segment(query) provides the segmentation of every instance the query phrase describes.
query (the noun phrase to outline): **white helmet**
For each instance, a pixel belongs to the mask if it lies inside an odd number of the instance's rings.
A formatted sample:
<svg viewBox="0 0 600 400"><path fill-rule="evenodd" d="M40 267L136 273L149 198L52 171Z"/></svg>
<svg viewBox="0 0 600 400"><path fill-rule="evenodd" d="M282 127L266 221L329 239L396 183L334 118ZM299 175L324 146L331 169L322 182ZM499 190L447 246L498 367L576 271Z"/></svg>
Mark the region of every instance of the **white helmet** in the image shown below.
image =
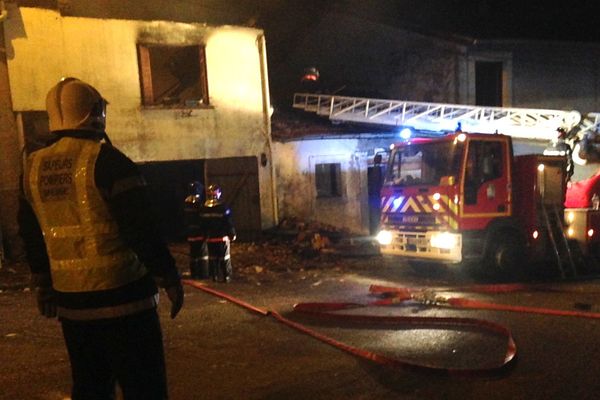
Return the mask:
<svg viewBox="0 0 600 400"><path fill-rule="evenodd" d="M94 87L76 78L69 77L63 78L48 92L46 99L46 106L49 119L49 123L50 131L73 130L85 130L103 133L105 129L106 111L106 101Z"/></svg>

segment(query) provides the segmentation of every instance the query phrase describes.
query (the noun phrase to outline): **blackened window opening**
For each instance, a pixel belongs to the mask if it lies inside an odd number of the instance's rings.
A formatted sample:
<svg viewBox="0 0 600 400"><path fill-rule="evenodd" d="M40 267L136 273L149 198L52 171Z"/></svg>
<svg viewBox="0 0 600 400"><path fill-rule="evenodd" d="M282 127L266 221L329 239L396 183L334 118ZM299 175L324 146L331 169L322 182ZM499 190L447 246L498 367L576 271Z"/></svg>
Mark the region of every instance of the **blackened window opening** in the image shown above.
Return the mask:
<svg viewBox="0 0 600 400"><path fill-rule="evenodd" d="M196 107L208 104L208 91L206 75L205 47L196 45L189 46L145 45L139 44L138 51L142 97L143 105L150 106L156 105L186 107Z"/></svg>

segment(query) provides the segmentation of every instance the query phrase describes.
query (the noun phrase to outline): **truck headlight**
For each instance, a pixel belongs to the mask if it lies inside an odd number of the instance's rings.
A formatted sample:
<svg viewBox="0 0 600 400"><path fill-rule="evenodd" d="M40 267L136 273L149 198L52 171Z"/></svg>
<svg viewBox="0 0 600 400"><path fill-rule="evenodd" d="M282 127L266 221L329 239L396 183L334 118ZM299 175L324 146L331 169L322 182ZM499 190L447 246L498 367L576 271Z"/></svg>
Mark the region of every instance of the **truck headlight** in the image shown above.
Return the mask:
<svg viewBox="0 0 600 400"><path fill-rule="evenodd" d="M437 232L432 234L430 242L432 247L444 249L450 249L455 248L458 244L459 237L457 234L453 234L448 232Z"/></svg>
<svg viewBox="0 0 600 400"><path fill-rule="evenodd" d="M391 231L383 230L382 230L376 235L376 239L379 244L384 245L388 245L392 243L393 236Z"/></svg>

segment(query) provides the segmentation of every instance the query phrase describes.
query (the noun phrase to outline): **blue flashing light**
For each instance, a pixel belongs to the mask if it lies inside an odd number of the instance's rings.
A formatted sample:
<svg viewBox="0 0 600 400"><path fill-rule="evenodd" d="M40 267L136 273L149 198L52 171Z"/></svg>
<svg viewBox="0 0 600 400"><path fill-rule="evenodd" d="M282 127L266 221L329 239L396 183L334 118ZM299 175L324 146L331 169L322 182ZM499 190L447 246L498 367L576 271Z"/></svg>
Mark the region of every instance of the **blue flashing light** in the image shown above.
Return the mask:
<svg viewBox="0 0 600 400"><path fill-rule="evenodd" d="M400 131L399 135L402 139L407 140L411 138L412 134L412 130L409 128L405 128Z"/></svg>

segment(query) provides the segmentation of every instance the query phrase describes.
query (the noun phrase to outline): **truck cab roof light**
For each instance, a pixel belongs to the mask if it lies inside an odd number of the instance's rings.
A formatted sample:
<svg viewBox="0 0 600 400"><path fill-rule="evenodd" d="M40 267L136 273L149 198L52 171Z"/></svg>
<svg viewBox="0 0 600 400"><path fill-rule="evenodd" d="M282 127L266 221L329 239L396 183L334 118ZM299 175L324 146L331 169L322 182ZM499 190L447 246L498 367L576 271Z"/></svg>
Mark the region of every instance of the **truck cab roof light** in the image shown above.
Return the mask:
<svg viewBox="0 0 600 400"><path fill-rule="evenodd" d="M405 128L400 131L399 135L402 139L407 140L411 138L412 134L412 130L409 128Z"/></svg>

